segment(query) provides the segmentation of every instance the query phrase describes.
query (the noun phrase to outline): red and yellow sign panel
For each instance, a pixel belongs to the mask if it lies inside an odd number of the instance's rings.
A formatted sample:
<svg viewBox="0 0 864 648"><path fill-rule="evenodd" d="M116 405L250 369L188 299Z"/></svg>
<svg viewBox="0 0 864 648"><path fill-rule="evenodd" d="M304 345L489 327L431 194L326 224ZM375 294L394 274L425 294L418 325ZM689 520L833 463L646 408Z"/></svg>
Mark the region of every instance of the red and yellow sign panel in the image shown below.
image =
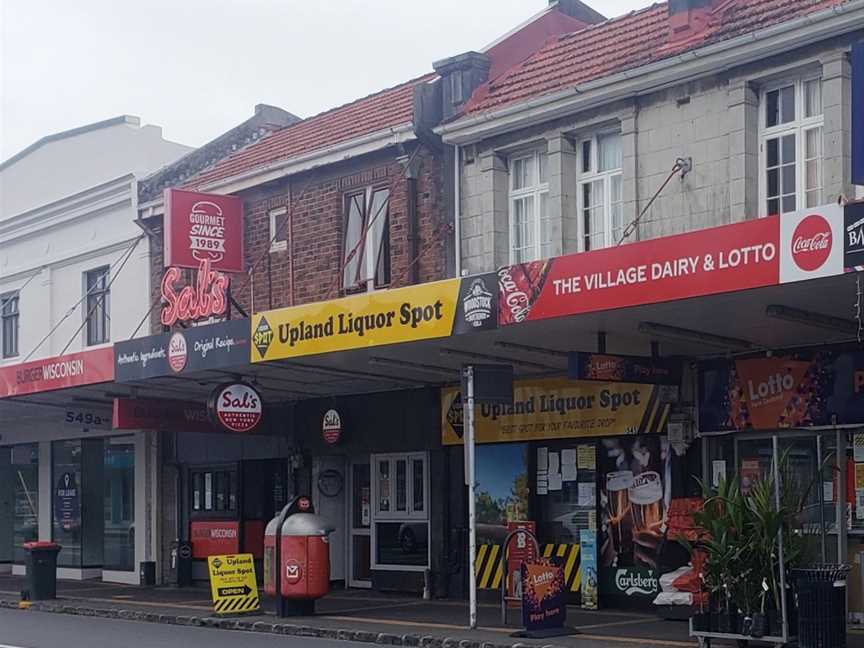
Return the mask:
<svg viewBox="0 0 864 648"><path fill-rule="evenodd" d="M57 356L29 362L11 365L0 368L0 398L30 394L77 386L109 382L114 379L114 355L113 346Z"/></svg>

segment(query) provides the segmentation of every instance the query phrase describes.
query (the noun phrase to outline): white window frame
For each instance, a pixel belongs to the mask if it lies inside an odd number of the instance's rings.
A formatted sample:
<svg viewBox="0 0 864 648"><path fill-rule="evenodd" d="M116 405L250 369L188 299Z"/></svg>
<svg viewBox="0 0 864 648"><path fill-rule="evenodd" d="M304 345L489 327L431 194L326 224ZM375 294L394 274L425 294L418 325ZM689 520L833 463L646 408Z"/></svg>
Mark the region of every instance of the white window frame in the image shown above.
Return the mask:
<svg viewBox="0 0 864 648"><path fill-rule="evenodd" d="M618 245L618 239L615 235L612 216L612 187L613 179L617 178L621 186L622 195L619 203L622 215L621 230L626 229L623 214L623 145L620 130L606 130L595 133L589 137L584 137L579 140L577 162L577 202L578 216L577 220L579 237L578 248L580 252L611 247ZM602 202L600 207L603 211L603 244L595 247L587 248L586 241L584 186L596 182L602 182ZM600 140L604 137L613 136L618 136L622 149L622 163L618 168L599 171L599 164ZM588 171L584 171L585 167L585 143L590 143L590 158L588 162Z"/></svg>
<svg viewBox="0 0 864 648"><path fill-rule="evenodd" d="M392 279L392 266L387 276L378 284L377 275L378 256L382 254L392 255L392 250L390 245L389 204L392 197L390 186L381 184L369 186L345 193L343 198L344 204L344 231L341 261L343 265L342 275L342 290L353 291L364 288L369 292L389 286ZM364 211L360 234L363 238L363 245L357 248L357 253L349 265L347 257L353 247L349 248L348 233L350 225L351 199L362 194L364 198ZM354 283L346 282L346 274L356 259L356 272L363 275ZM375 194L386 192L386 206L379 212L374 203ZM392 262L392 258L384 261L388 264Z"/></svg>
<svg viewBox="0 0 864 648"><path fill-rule="evenodd" d="M372 507L370 528L371 532L371 570L423 572L431 566L431 525L429 511L429 458L427 452L404 453L372 454L370 458ZM403 565L383 563L378 563L377 540L377 526L378 522L389 523L425 522L427 530L427 559L425 565ZM385 461L389 464L391 487L391 502L395 507L395 467L398 460L406 460L406 511L379 511L378 482L378 467L380 462ZM413 511L413 463L416 459L423 461L424 483L423 511Z"/></svg>
<svg viewBox="0 0 864 648"><path fill-rule="evenodd" d="M511 265L537 260L551 256L553 248L548 199L549 190L548 173L548 153L544 150L536 150L531 152L512 155L509 160L508 187L509 254L509 261ZM527 198L532 198L533 204L533 211L530 226L533 231L533 240L530 246L517 247L515 208L516 203ZM534 176L535 182L519 189L514 188L515 178L513 170L517 162L527 161L531 165ZM540 161L542 156L547 156L547 169L545 181L541 181L541 166ZM541 202L545 196L547 203L547 210L545 216L540 215ZM542 236L544 221L548 229L548 240L544 240ZM516 250L529 250L527 255L521 259ZM548 253L543 252L544 245L548 247Z"/></svg>
<svg viewBox="0 0 864 648"><path fill-rule="evenodd" d="M111 343L111 282L112 270L110 265L104 265L83 272L82 278L84 297L81 303L84 325L82 330L84 347L96 347ZM105 320L99 323L104 330L102 338L91 341L91 327L101 313ZM90 278L101 272L104 282L104 288L94 289L90 284ZM92 302L101 299L101 306L95 307Z"/></svg>
<svg viewBox="0 0 864 648"><path fill-rule="evenodd" d="M6 293L0 294L0 360L6 360L20 356L20 291L11 291ZM14 329L12 336L12 341L14 341L14 348L6 348L12 344L6 337L7 320L14 320L10 326Z"/></svg>
<svg viewBox="0 0 864 648"><path fill-rule="evenodd" d="M820 131L820 155L818 159L818 168L820 197L816 201L816 207L825 201L824 162L824 83L821 89L821 111L817 116L805 117L805 91L806 83L817 80L822 81L822 75L816 71L811 73L784 77L763 86L760 91L758 111L759 141L759 204L758 215L762 217L773 215L768 213L767 150L767 141L789 135L795 135L795 211L806 209L806 163L805 154L806 132L817 127ZM772 92L791 85L794 89L795 115L793 121L770 127L767 126L767 95ZM781 189L778 213L784 213L782 201L783 194ZM780 177L777 182L783 182Z"/></svg>
<svg viewBox="0 0 864 648"><path fill-rule="evenodd" d="M283 222L288 211L286 207L280 207L269 211L269 227L270 253L287 251L287 238L284 227L279 233L280 226ZM283 238L277 238L277 231Z"/></svg>

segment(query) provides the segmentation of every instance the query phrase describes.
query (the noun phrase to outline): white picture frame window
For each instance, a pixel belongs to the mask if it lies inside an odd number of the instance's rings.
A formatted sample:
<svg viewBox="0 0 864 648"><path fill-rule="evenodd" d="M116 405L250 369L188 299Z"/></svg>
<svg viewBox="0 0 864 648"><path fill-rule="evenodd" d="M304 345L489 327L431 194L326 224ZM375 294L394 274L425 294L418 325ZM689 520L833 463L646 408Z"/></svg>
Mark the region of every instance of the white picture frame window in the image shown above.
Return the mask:
<svg viewBox="0 0 864 648"><path fill-rule="evenodd" d="M577 198L578 214L579 251L587 251L615 246L620 241L626 227L623 208L623 155L621 134L617 131L606 131L581 139L578 150L578 194Z"/></svg>
<svg viewBox="0 0 864 648"><path fill-rule="evenodd" d="M287 207L279 207L269 211L269 227L270 253L283 252L287 250L287 237L285 223L286 216L288 212Z"/></svg>
<svg viewBox="0 0 864 648"><path fill-rule="evenodd" d="M759 114L759 217L793 212L803 208L820 206L824 201L823 156L824 148L824 119L821 75L812 74L784 79L764 86L760 91Z"/></svg>
<svg viewBox="0 0 864 648"><path fill-rule="evenodd" d="M548 200L549 191L548 168L548 155L546 151L535 151L530 153L511 156L509 163L508 195L510 255L510 264L522 263L550 257L552 253L552 236Z"/></svg>

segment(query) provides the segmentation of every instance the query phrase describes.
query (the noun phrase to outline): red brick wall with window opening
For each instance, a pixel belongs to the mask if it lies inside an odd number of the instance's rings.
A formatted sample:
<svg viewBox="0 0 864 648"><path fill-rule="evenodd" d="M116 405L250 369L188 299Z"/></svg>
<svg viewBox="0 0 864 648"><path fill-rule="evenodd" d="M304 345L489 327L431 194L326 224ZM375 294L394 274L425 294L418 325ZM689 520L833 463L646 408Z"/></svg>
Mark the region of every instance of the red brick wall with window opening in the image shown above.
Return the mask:
<svg viewBox="0 0 864 648"><path fill-rule="evenodd" d="M245 254L247 266L258 262L252 277L232 274L232 296L248 313L290 306L292 297L291 254L293 247L293 304L299 305L343 296L342 269L346 215L346 196L368 186L389 188L391 288L411 284L411 248L408 236L408 179L403 172L405 156L399 157L394 149L298 175L242 192L245 216ZM445 224L447 217L442 191L443 164L441 158L422 145L414 160L417 177L417 249L420 255L416 270L420 283L446 278L445 245L452 232ZM284 251L270 252L270 211L287 206L289 214L277 217L277 222L290 217L293 227L293 243ZM161 277L164 271L160 222L152 222L151 227L159 233L151 241L151 265L155 300L159 298ZM154 333L162 330L157 306L150 317ZM289 239L287 222L280 232L280 238ZM232 318L239 316L234 308ZM252 296L254 286L254 310Z"/></svg>

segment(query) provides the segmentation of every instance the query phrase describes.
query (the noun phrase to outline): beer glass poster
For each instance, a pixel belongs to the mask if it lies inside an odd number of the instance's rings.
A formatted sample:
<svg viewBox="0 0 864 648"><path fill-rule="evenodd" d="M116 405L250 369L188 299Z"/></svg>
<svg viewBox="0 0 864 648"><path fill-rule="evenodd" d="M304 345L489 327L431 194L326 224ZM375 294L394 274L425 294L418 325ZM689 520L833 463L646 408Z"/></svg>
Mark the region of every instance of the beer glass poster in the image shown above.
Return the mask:
<svg viewBox="0 0 864 648"><path fill-rule="evenodd" d="M666 516L671 498L671 480L670 447L667 438L655 436L636 436L601 440L598 446L598 465L601 495L600 499L601 513L599 562L601 567L601 595L629 598L653 598L659 591L660 554L666 529Z"/></svg>

